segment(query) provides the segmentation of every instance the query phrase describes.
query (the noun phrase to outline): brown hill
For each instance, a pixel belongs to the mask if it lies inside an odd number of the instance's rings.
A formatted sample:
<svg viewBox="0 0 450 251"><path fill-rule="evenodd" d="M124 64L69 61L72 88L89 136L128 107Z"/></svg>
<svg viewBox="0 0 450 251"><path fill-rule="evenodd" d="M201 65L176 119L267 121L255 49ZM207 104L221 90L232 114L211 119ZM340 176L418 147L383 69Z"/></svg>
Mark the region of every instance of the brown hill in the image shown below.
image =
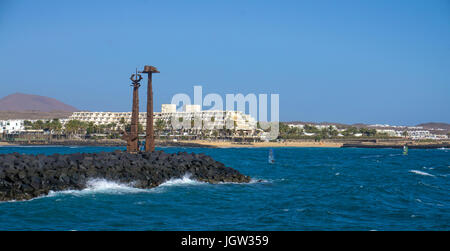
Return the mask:
<svg viewBox="0 0 450 251"><path fill-rule="evenodd" d="M422 126L423 128L432 130L433 129L443 129L449 131L450 131L450 124L445 123L441 123L432 122L428 123L425 123L417 125L418 126Z"/></svg>
<svg viewBox="0 0 450 251"><path fill-rule="evenodd" d="M29 120L46 120L58 118L61 119L65 119L69 118L72 114L72 112L62 111L43 112L35 111L0 111L0 120L20 119Z"/></svg>
<svg viewBox="0 0 450 251"><path fill-rule="evenodd" d="M25 94L19 93L15 93L0 99L0 111L27 111L50 112L57 111L70 112L74 112L79 110L72 106L63 103L53 98L46 97L42 96Z"/></svg>

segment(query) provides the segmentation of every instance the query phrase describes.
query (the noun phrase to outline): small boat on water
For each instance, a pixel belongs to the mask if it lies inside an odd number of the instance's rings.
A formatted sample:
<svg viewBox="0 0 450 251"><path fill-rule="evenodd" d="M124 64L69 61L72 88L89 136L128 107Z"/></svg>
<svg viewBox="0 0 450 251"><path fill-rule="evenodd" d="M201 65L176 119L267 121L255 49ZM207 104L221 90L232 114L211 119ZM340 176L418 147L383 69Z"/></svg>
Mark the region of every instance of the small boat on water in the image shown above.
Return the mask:
<svg viewBox="0 0 450 251"><path fill-rule="evenodd" d="M403 148L403 155L408 155L408 147L406 144Z"/></svg>
<svg viewBox="0 0 450 251"><path fill-rule="evenodd" d="M275 163L275 161L273 149L270 149L269 152L268 162L271 164Z"/></svg>

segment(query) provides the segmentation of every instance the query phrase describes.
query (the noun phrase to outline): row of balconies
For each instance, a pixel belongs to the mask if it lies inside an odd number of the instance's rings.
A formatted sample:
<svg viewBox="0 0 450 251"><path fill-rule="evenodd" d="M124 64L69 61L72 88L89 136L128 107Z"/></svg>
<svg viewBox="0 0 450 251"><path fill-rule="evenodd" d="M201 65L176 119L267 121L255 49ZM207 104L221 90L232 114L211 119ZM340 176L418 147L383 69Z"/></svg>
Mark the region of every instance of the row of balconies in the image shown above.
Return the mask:
<svg viewBox="0 0 450 251"><path fill-rule="evenodd" d="M177 118L183 118L183 120L190 120L199 118L204 121L208 122L208 127L222 127L225 123L225 121L236 121L237 128L251 128L256 126L256 121L251 116L238 111L203 111L199 112L186 112L166 113L155 113L155 119L161 119L167 122L175 116ZM105 113L99 112L94 112L90 113L84 112L79 113L74 113L70 119L74 119L104 124L113 123L119 123L123 117L128 124L131 120L131 112L123 113L115 113L109 112ZM140 122L145 124L146 118L146 113L142 111L139 115ZM210 121L214 117L214 122Z"/></svg>

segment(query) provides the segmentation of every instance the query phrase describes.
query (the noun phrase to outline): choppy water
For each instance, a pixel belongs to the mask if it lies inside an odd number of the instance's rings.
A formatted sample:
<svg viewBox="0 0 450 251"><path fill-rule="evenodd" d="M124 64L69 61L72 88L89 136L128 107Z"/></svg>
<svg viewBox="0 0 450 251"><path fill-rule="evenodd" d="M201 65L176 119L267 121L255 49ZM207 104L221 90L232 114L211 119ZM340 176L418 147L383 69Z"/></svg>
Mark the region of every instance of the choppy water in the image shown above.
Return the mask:
<svg viewBox="0 0 450 251"><path fill-rule="evenodd" d="M23 202L0 202L0 230L289 230L450 230L450 150L445 149L427 150L410 150L408 156L403 156L400 149L364 149L286 148L275 149L276 164L268 164L268 149L204 149L164 148L168 152L204 152L245 174L264 181L247 184L223 184L213 185L196 182L187 176L182 179L168 181L158 188L146 190L132 188L126 184L120 184L103 180L92 180L84 191L55 192L47 196ZM61 153L109 151L117 149L112 147L0 147L0 153L18 152L32 154L42 153L46 154Z"/></svg>

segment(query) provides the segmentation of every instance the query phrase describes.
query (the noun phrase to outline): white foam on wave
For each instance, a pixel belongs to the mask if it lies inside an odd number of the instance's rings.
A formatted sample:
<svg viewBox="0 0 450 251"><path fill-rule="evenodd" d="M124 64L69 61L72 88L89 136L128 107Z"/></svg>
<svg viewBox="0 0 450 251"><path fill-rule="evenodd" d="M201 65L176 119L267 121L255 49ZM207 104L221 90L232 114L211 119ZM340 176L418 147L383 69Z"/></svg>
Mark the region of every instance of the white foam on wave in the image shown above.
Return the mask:
<svg viewBox="0 0 450 251"><path fill-rule="evenodd" d="M408 172L414 173L420 175L426 176L435 177L434 175L421 171L415 170L411 170Z"/></svg>
<svg viewBox="0 0 450 251"><path fill-rule="evenodd" d="M384 156L381 155L368 155L364 156L359 157L363 159L376 158L380 158Z"/></svg>
<svg viewBox="0 0 450 251"><path fill-rule="evenodd" d="M217 184L226 184L224 185L231 184L236 184L240 185L255 184L270 183L274 182L269 180L263 179L251 178L249 182L247 183L231 182L220 182ZM286 179L281 179L281 181L283 181Z"/></svg>
<svg viewBox="0 0 450 251"><path fill-rule="evenodd" d="M120 194L153 193L160 193L166 191L167 187L185 186L200 185L208 185L209 183L198 181L191 178L191 174L187 174L180 178L171 179L161 184L157 187L149 189L142 189L133 187L133 183L129 183L127 184L108 180L104 179L92 179L87 181L85 189L79 190L50 191L48 195L44 195L36 197L26 201L31 201L37 199L52 197L62 195L83 196L97 194ZM218 183L221 184L237 184L242 185L251 184L268 183L272 183L272 181L261 179L251 179L249 183L225 182ZM23 202L23 201L10 200L12 201L5 201L0 203ZM60 201L58 198L56 201ZM280 179L283 181L284 179Z"/></svg>
<svg viewBox="0 0 450 251"><path fill-rule="evenodd" d="M181 178L171 179L165 182L158 186L159 187L181 186L192 185L206 185L210 183L198 181L191 178L191 174L186 174ZM249 184L266 183L270 183L270 181L263 179L256 179L252 178L248 183L230 182L220 182L217 184L238 184L242 185Z"/></svg>
<svg viewBox="0 0 450 251"><path fill-rule="evenodd" d="M134 184L127 184L111 181L104 179L92 179L87 182L85 189L79 190L72 190L56 191L57 192L51 191L48 196L53 196L61 194L80 195L88 195L97 193L104 194L116 194L137 193L148 192L151 190L135 188L132 185Z"/></svg>
<svg viewBox="0 0 450 251"><path fill-rule="evenodd" d="M126 184L105 180L107 179L92 179L87 182L87 187L85 190L99 191L114 190L127 190L132 189L132 190L136 189L130 186L133 184Z"/></svg>
<svg viewBox="0 0 450 251"><path fill-rule="evenodd" d="M194 185L206 184L206 183L195 180L191 178L191 174L186 174L181 178L171 179L161 184L159 187L177 186Z"/></svg>
<svg viewBox="0 0 450 251"><path fill-rule="evenodd" d="M251 178L250 182L248 184L264 183L271 183L273 182L265 179L255 179ZM284 179L279 180L282 181L284 181Z"/></svg>
<svg viewBox="0 0 450 251"><path fill-rule="evenodd" d="M104 179L94 179L88 180L86 184L86 188L79 190L73 190L51 191L46 195L36 197L25 201L31 201L37 199L60 196L61 195L70 195L78 197L81 196L85 196L97 194L115 194L119 195L126 194L149 193L160 193L164 191L164 187L177 186L190 185L207 184L202 182L191 179L189 174L183 177L178 179L172 179L165 182L159 186L154 188L148 189L142 189L133 187L133 183L122 183L108 180ZM22 202L18 201L12 200L6 202Z"/></svg>

